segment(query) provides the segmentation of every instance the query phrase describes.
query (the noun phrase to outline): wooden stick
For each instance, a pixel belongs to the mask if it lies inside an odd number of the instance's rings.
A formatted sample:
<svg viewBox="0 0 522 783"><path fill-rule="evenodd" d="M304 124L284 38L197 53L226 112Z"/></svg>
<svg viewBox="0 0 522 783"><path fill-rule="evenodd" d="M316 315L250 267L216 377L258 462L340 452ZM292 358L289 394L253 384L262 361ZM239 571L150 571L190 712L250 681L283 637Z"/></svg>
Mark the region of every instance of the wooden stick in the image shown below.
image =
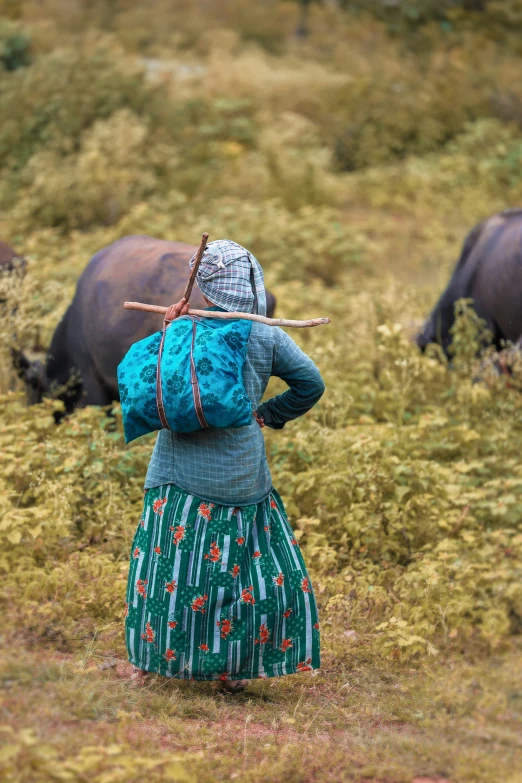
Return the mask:
<svg viewBox="0 0 522 783"><path fill-rule="evenodd" d="M260 315L241 312L223 312L207 310L189 309L188 314L201 317L227 320L232 319L241 319L255 321L271 326L296 327L294 328L313 327L330 323L330 318L318 318L306 320L294 320L279 318L270 318ZM136 302L124 302L125 309L137 310L161 314L165 314L168 308L163 306L153 305Z"/></svg>
<svg viewBox="0 0 522 783"><path fill-rule="evenodd" d="M191 295L201 261L204 252L208 241L209 236L207 232L203 233L201 243L196 255L195 261L184 293L184 297L187 303Z"/></svg>

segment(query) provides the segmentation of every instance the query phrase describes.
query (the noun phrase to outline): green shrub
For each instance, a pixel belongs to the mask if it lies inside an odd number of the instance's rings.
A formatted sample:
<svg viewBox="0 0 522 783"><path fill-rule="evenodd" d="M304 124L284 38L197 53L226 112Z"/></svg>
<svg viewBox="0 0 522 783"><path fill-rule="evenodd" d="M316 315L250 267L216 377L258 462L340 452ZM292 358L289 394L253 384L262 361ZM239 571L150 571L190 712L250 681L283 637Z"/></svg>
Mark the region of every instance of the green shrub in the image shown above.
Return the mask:
<svg viewBox="0 0 522 783"><path fill-rule="evenodd" d="M191 242L198 234L202 225L213 225L213 236L220 237L234 236L235 240L252 249L274 282L299 281L320 281L330 286L341 281L344 274L355 269L362 269L365 252L362 236L357 229L344 223L340 211L330 207L315 207L308 205L293 212L287 209L277 200L255 203L234 198L224 198L218 203L197 202L189 207L177 192L172 192L171 201L162 202L168 208L161 214L159 203L152 201L149 205L139 204L119 225L124 234L137 231L167 238L175 225L176 237L181 241Z"/></svg>
<svg viewBox="0 0 522 783"><path fill-rule="evenodd" d="M522 154L522 140L518 130L513 126L503 126L497 119L483 120L468 125L464 132L437 154L409 159L404 165L375 168L357 174L350 183L354 198L361 199L380 207L403 209L421 215L433 210L440 210L446 214L457 213L470 223L508 206L517 206L522 198L519 162Z"/></svg>
<svg viewBox="0 0 522 783"><path fill-rule="evenodd" d="M82 783L86 781L111 781L111 783L139 783L145 776L150 783L191 783L196 779L186 769L188 759L181 760L180 756L168 755L156 760L135 754L135 750L118 744L83 747L79 754L62 754L52 744L42 743L40 739L33 731L27 729L17 730L3 726L2 731L2 753L0 761L0 772L5 783L25 783L28 779L35 783L46 783L50 780L66 780L72 783Z"/></svg>
<svg viewBox="0 0 522 783"><path fill-rule="evenodd" d="M30 51L31 42L28 32L17 24L8 20L0 18L0 65L7 71L13 71L29 64L31 60Z"/></svg>
<svg viewBox="0 0 522 783"><path fill-rule="evenodd" d="M64 157L55 151L43 151L32 156L25 167L20 180L22 188L18 205L13 212L13 219L17 221L21 230L28 230L32 226L58 226L63 230L89 227L95 224L110 225L117 222L133 204L152 195L159 188L159 175L164 176L177 160L175 149L150 146L151 134L148 125L126 108L115 112L106 120L100 120L82 134L79 153Z"/></svg>
<svg viewBox="0 0 522 783"><path fill-rule="evenodd" d="M467 124L474 119L492 114L490 98L492 87L487 75L480 71L475 74L470 70L462 70L459 63L445 58L435 58L426 69L406 56L401 70L394 69L387 73L378 73L371 79L361 79L357 85L349 87L349 94L340 97L347 109L348 127L336 138L334 146L334 161L341 170L350 171L373 165L380 165L412 154L423 155L438 149L463 131Z"/></svg>
<svg viewBox="0 0 522 783"><path fill-rule="evenodd" d="M501 3L490 2L490 0L367 0L363 3L353 0L341 0L341 5L350 10L362 11L375 15L386 23L390 31L400 34L409 31L416 31L420 27L435 22L443 25L446 29L450 29L450 24L464 16L471 16L478 25L483 15L490 22L490 16L498 15L498 7ZM504 21L513 16L506 10L504 17Z"/></svg>
<svg viewBox="0 0 522 783"><path fill-rule="evenodd" d="M150 103L150 90L146 90L142 70L131 66L105 43L91 44L86 43L74 49L63 49L41 57L31 67L17 70L0 81L0 103L3 119L0 129L0 167L8 165L17 169L23 166L35 152L48 148L62 155L78 150L82 133L98 120L107 119L115 110L129 108L141 114Z"/></svg>

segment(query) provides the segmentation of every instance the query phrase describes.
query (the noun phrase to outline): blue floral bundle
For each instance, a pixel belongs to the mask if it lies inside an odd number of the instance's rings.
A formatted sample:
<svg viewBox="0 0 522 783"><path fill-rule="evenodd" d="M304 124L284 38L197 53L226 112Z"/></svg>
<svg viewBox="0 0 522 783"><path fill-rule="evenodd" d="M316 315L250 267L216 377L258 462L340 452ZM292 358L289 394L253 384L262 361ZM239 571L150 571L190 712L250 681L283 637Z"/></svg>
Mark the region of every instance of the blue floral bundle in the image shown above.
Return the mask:
<svg viewBox="0 0 522 783"><path fill-rule="evenodd" d="M218 428L242 427L252 423L252 404L243 386L243 369L252 322L247 320L223 320L204 318L196 320L185 316L175 320L166 330L161 362L161 394L164 418L173 432L190 433L207 427ZM163 332L158 332L132 345L118 367L118 380L124 427L125 439L128 443L140 436L163 428L156 392L158 355Z"/></svg>

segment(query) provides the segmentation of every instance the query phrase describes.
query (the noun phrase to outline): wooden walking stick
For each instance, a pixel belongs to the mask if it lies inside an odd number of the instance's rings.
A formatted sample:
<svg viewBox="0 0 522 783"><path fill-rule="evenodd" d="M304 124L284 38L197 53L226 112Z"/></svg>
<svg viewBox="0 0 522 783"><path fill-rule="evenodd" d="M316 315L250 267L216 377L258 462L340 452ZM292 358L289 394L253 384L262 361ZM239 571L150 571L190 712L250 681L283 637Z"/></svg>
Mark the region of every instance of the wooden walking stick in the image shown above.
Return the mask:
<svg viewBox="0 0 522 783"><path fill-rule="evenodd" d="M325 317L305 320L296 320L280 318L270 318L260 315L241 312L224 312L193 309L189 309L188 315L193 315L199 317L219 319L227 320L232 319L241 319L255 321L271 326L296 327L294 328L313 327L330 323L330 319ZM161 314L165 314L168 309L167 307L136 302L124 302L124 308L132 310L137 310Z"/></svg>
<svg viewBox="0 0 522 783"><path fill-rule="evenodd" d="M206 231L202 236L201 244L197 252L193 268L190 275L184 294L184 298L188 304L188 302L192 292L204 251L205 251L209 236L209 235Z"/></svg>
<svg viewBox="0 0 522 783"><path fill-rule="evenodd" d="M274 319L259 315L240 312L222 312L194 309L189 309L187 314L199 317L228 320L237 319L256 321L271 326L279 326L300 328L317 326L330 323L330 318L319 318L304 320L295 320L278 318ZM196 255L195 261L184 294L184 300L188 303L202 258L209 236L205 231L202 236L201 243ZM165 315L170 308L161 306L135 302L124 302L124 308L156 313Z"/></svg>
<svg viewBox="0 0 522 783"><path fill-rule="evenodd" d="M168 308L163 308L162 311L165 315L163 325L162 335L158 353L156 372L156 403L159 416L163 429L171 429L167 419L164 402L161 378L161 363L167 328L172 320L167 318L167 313L173 308L176 314L176 308L183 302L184 305L188 303L194 284L204 251L206 247L209 236L207 232L203 233L201 243L196 255L195 261L185 290L183 299L179 303ZM199 385L197 388L198 397L195 396L196 412L203 426L208 426L204 419L199 396ZM192 362L191 367L194 383L195 368ZM193 390L195 393L195 388L193 385ZM175 318L178 313L173 316Z"/></svg>

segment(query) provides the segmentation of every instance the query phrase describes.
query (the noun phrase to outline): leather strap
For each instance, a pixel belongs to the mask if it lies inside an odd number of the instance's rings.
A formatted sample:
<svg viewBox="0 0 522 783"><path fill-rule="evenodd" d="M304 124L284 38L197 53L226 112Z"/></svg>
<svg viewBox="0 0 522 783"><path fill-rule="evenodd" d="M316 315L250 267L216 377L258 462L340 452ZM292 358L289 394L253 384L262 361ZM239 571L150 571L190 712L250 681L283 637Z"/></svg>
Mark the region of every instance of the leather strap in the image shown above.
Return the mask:
<svg viewBox="0 0 522 783"><path fill-rule="evenodd" d="M165 339L166 331L168 324L164 319L162 336L159 348L156 372L156 401L159 417L163 428L165 429L172 430L167 419L163 399L163 395L161 377L161 361Z"/></svg>
<svg viewBox="0 0 522 783"><path fill-rule="evenodd" d="M250 282L253 294L253 300L252 313L257 314L259 309L258 308L258 302L257 289L255 281L255 274L253 262L251 257L248 252L248 256L250 263Z"/></svg>
<svg viewBox="0 0 522 783"><path fill-rule="evenodd" d="M194 348L196 333L196 322L193 320L192 331L192 337L190 355L191 380L194 404L196 413L199 423L202 428L209 428L204 415L201 399L200 389L194 359ZM172 430L167 419L164 404L161 377L161 361L165 340L166 330L169 323L164 321L163 331L158 353L158 358L156 372L156 402L159 416L163 429Z"/></svg>
<svg viewBox="0 0 522 783"><path fill-rule="evenodd" d="M200 387L199 386L194 359L194 346L196 334L196 322L193 320L191 349L190 354L191 376L191 380L194 403L196 414L201 427L204 429L209 427L204 415L201 399Z"/></svg>

